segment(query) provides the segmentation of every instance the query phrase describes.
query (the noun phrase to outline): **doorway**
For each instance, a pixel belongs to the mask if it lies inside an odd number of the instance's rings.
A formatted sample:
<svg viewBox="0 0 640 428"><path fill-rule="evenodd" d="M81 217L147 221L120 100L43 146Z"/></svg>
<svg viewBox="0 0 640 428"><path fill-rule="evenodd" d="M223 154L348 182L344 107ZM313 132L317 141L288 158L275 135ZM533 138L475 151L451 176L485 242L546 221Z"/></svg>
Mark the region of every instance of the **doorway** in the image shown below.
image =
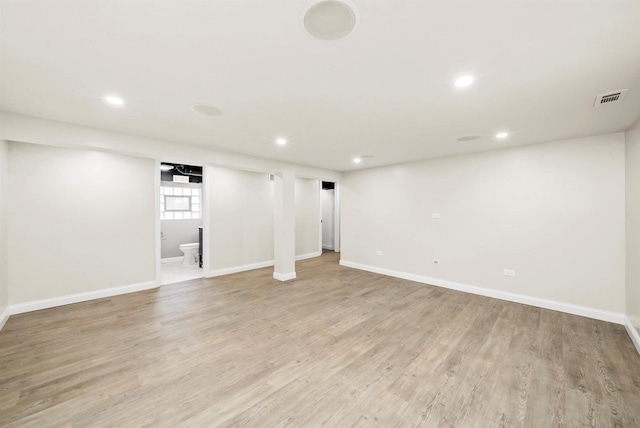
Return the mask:
<svg viewBox="0 0 640 428"><path fill-rule="evenodd" d="M159 210L160 232L160 263L159 276L161 285L170 284L204 277L203 262L203 231L204 205L203 168L199 166L174 163L162 162L160 168Z"/></svg>
<svg viewBox="0 0 640 428"><path fill-rule="evenodd" d="M321 198L322 247L323 251L332 251L339 252L339 212L338 187L337 183L332 182L322 181Z"/></svg>

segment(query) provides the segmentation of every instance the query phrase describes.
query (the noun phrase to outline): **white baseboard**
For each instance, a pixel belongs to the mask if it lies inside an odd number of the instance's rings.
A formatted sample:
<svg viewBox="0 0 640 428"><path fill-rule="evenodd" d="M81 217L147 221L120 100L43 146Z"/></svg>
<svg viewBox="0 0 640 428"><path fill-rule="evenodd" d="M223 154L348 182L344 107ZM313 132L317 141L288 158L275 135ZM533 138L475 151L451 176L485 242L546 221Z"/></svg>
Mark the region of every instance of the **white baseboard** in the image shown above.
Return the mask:
<svg viewBox="0 0 640 428"><path fill-rule="evenodd" d="M282 273L274 272L273 274L273 278L278 280L281 281L286 281L291 280L296 278L296 272L292 272L284 274Z"/></svg>
<svg viewBox="0 0 640 428"><path fill-rule="evenodd" d="M334 250L334 246L332 245L322 245L322 248L325 249L330 250Z"/></svg>
<svg viewBox="0 0 640 428"><path fill-rule="evenodd" d="M250 264L220 269L210 271L205 274L205 278L210 278L225 275L247 271L266 267L273 266L275 262L272 260Z"/></svg>
<svg viewBox="0 0 640 428"><path fill-rule="evenodd" d="M10 314L9 307L5 307L1 314L0 315L0 332L9 318Z"/></svg>
<svg viewBox="0 0 640 428"><path fill-rule="evenodd" d="M175 256L177 257L163 258L161 259L161 263L163 264L167 263L182 262L184 258L183 256Z"/></svg>
<svg viewBox="0 0 640 428"><path fill-rule="evenodd" d="M619 324L625 324L625 315L621 313L617 313L608 311L538 298L534 297L490 289L434 278L428 277L371 266L343 260L340 260L340 265L380 274L446 288L469 293L528 305L572 314Z"/></svg>
<svg viewBox="0 0 640 428"><path fill-rule="evenodd" d="M637 329L633 326L631 322L627 316L625 316L625 320L624 324L627 331L638 352L639 354L640 352L640 334L639 334Z"/></svg>
<svg viewBox="0 0 640 428"><path fill-rule="evenodd" d="M12 315L60 306L92 300L102 298L120 295L160 287L155 280L146 282L128 285L75 294L45 299L11 305L9 307L9 313Z"/></svg>
<svg viewBox="0 0 640 428"><path fill-rule="evenodd" d="M322 252L320 251L316 251L318 252L309 253L297 256L295 258L296 261L312 258L321 256L322 254Z"/></svg>
<svg viewBox="0 0 640 428"><path fill-rule="evenodd" d="M244 265L227 268L219 269L210 271L204 275L206 278L210 278L220 276L236 273L257 269L272 266L274 266L274 260L270 260L268 261L260 262ZM321 256L322 253L320 251L301 255L295 257L295 260L301 260ZM285 280L295 278L295 271L292 278L283 279Z"/></svg>

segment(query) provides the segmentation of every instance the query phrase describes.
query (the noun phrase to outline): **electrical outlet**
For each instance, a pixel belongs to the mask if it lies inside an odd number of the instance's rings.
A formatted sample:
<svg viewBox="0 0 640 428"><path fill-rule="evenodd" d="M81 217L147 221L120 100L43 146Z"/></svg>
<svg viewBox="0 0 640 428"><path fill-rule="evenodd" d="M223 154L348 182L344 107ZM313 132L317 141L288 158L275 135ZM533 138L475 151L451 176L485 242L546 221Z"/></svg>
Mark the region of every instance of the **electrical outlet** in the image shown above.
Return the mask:
<svg viewBox="0 0 640 428"><path fill-rule="evenodd" d="M441 214L439 213L432 213L432 218L437 219L441 218Z"/></svg>
<svg viewBox="0 0 640 428"><path fill-rule="evenodd" d="M377 252L376 250L376 255L378 256L382 256L383 254L383 252L379 250Z"/></svg>
<svg viewBox="0 0 640 428"><path fill-rule="evenodd" d="M440 262L440 260L438 259L434 259L432 260L433 264L439 264Z"/></svg>
<svg viewBox="0 0 640 428"><path fill-rule="evenodd" d="M509 276L515 276L515 270L508 269L504 269L504 275Z"/></svg>

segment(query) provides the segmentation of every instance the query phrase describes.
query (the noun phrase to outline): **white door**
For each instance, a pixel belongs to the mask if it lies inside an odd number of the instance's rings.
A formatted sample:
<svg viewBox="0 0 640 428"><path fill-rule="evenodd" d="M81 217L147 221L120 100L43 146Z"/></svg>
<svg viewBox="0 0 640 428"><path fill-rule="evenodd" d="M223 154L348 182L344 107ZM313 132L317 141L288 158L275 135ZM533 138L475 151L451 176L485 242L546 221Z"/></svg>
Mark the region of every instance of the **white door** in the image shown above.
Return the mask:
<svg viewBox="0 0 640 428"><path fill-rule="evenodd" d="M321 190L322 216L322 248L333 250L334 248L334 232L335 198L333 189Z"/></svg>

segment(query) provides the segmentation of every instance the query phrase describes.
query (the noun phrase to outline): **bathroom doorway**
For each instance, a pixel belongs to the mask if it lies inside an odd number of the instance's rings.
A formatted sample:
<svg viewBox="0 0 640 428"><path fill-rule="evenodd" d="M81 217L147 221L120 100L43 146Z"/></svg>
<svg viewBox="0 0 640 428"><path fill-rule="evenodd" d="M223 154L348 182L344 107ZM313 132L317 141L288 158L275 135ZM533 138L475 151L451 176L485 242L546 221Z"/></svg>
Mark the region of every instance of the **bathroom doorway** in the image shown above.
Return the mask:
<svg viewBox="0 0 640 428"><path fill-rule="evenodd" d="M204 193L203 167L199 166L175 163L161 162L160 167L159 211L160 225L160 285L170 284L204 277L203 262L203 243Z"/></svg>
<svg viewBox="0 0 640 428"><path fill-rule="evenodd" d="M333 182L322 181L321 200L321 216L322 230L321 234L322 240L322 250L340 252L339 231L339 193L338 184Z"/></svg>

